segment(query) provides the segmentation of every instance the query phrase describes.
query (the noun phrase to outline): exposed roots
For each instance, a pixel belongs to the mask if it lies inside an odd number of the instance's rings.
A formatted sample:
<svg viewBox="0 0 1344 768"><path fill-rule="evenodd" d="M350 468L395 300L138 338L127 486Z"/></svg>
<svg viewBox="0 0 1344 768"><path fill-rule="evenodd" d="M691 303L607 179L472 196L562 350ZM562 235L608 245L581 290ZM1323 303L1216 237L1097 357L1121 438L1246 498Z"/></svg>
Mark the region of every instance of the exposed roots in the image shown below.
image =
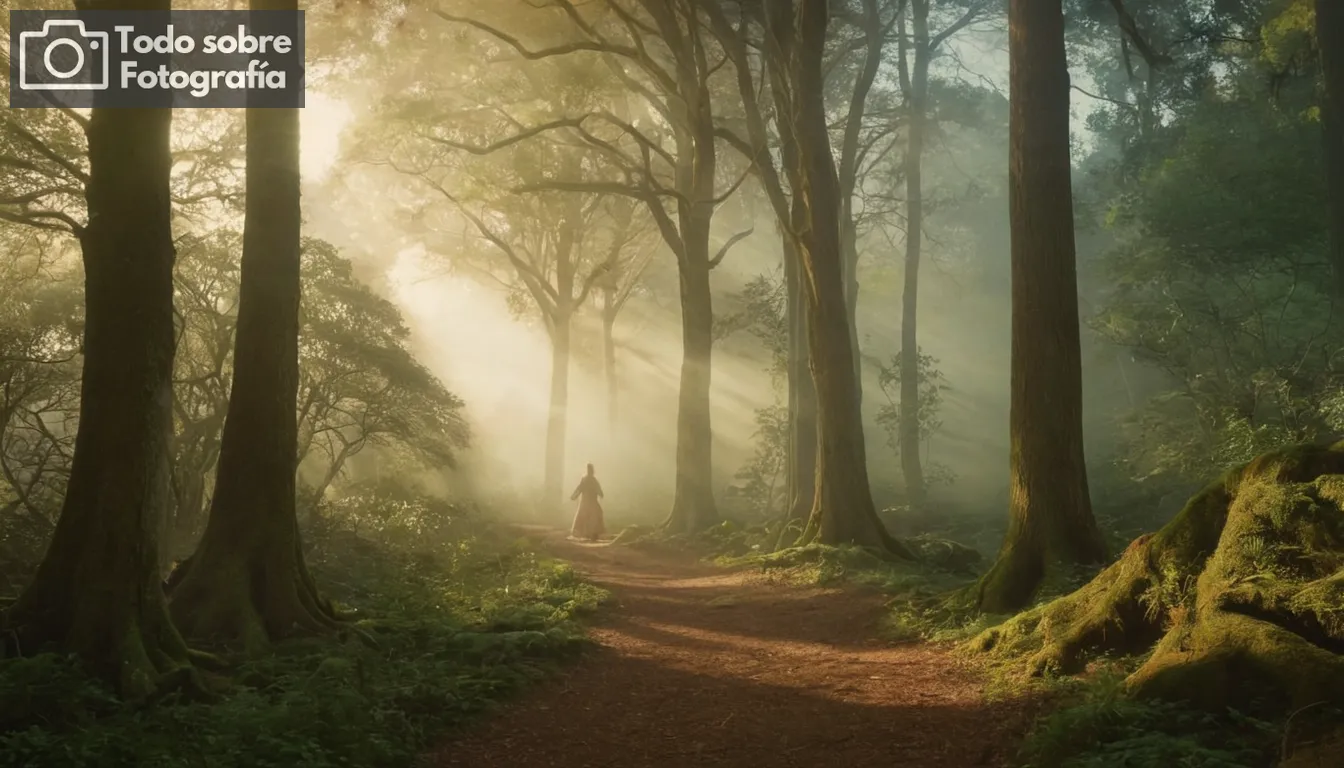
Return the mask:
<svg viewBox="0 0 1344 768"><path fill-rule="evenodd" d="M74 654L91 674L109 683L124 700L145 701L173 692L205 696L205 687L194 663L195 658L169 619L162 599L118 600L96 590L62 600L53 599L51 589L64 592L69 585L62 578L49 588L40 581L3 618L4 641L0 657L28 655L54 650Z"/></svg>
<svg viewBox="0 0 1344 768"><path fill-rule="evenodd" d="M244 550L234 550L212 560L208 557L184 562L169 580L173 585L170 607L174 622L185 636L214 645L240 647L248 654L258 653L280 639L332 635L348 628L329 602L321 597L299 555L274 552L260 564L249 560Z"/></svg>
<svg viewBox="0 0 1344 768"><path fill-rule="evenodd" d="M972 640L973 649L1008 660L1025 659L1027 672L1071 674L1081 671L1090 659L1105 653L1151 655L1127 682L1136 693L1219 707L1256 693L1275 693L1295 707L1319 701L1344 703L1344 478L1344 442L1333 446L1298 446L1262 456L1203 489L1162 531L1136 539L1115 563L1078 591L1022 614Z"/></svg>

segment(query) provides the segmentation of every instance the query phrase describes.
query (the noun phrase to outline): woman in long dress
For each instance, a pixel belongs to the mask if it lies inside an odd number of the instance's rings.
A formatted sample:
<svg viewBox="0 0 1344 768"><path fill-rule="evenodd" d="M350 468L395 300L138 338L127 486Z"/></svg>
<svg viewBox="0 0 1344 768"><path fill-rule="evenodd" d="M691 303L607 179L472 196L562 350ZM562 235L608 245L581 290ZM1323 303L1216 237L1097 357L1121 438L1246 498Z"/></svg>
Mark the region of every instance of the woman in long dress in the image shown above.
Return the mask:
<svg viewBox="0 0 1344 768"><path fill-rule="evenodd" d="M587 466L587 475L580 481L570 500L578 500L579 504L572 525L571 536L577 539L595 541L604 534L603 510L598 500L603 497L603 491L594 473L594 467L590 462Z"/></svg>

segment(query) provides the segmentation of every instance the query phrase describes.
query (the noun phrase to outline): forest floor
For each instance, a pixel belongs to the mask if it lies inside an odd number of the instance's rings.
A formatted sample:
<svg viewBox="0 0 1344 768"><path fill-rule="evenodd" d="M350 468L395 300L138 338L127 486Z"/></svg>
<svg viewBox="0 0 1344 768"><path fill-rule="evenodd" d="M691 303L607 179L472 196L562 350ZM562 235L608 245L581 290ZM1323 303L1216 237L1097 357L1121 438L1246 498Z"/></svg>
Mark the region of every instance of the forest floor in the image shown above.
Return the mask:
<svg viewBox="0 0 1344 768"><path fill-rule="evenodd" d="M828 765L968 768L1008 766L1036 709L1019 701L986 701L984 680L941 646L919 643L893 645L877 637L885 599L877 591L793 586L769 582L759 570L727 570L696 561L691 555L570 541L559 531L526 529L548 554L569 561L589 580L613 593L613 605L598 617L591 635L599 646L561 674L445 744L430 761L437 768L681 768L689 766L783 767Z"/></svg>

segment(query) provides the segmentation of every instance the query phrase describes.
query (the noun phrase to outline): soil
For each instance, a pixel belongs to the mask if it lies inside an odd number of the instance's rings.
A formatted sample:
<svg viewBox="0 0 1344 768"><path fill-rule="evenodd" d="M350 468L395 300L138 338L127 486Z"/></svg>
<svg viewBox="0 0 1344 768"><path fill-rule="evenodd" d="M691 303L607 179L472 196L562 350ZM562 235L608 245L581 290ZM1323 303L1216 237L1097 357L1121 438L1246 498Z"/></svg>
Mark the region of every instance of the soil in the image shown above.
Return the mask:
<svg viewBox="0 0 1344 768"><path fill-rule="evenodd" d="M533 533L544 538L543 547L613 593L615 602L596 622L591 634L599 646L555 679L508 705L497 715L445 744L429 761L440 768L684 768L716 766L787 768L793 766L964 768L1008 766L1032 713L1019 701L986 702L983 681L942 646L916 643L893 645L876 637L884 600L880 594L852 589L801 587L770 583L757 571L727 571L675 554L566 540L560 532Z"/></svg>

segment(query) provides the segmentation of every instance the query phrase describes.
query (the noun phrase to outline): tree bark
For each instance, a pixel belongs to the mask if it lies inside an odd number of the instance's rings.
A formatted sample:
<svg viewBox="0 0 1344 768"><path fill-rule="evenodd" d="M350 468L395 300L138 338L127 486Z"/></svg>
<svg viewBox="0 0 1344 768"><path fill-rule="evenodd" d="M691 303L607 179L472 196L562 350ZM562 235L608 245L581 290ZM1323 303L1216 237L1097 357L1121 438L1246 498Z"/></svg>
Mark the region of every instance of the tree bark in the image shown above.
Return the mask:
<svg viewBox="0 0 1344 768"><path fill-rule="evenodd" d="M86 189L88 223L80 237L85 274L86 313L79 425L66 495L53 538L34 578L4 620L3 643L18 645L10 650L28 654L50 649L78 656L91 672L112 683L123 696L136 699L192 674L187 646L171 621L163 595L158 560L160 527L172 503L170 469L174 356L173 271L175 256L171 226L170 173L170 109L94 108L88 128L89 178ZM99 6L168 11L168 0L142 1Z"/></svg>
<svg viewBox="0 0 1344 768"><path fill-rule="evenodd" d="M799 537L789 539L786 533L791 522L808 520L815 496L817 441L815 387L811 375L803 288L800 276L799 253L792 235L785 231L782 238L787 297L788 347L787 381L790 415L787 474L788 478L787 509L776 548L786 547Z"/></svg>
<svg viewBox="0 0 1344 768"><path fill-rule="evenodd" d="M602 375L607 387L607 429L614 436L617 422L620 418L620 387L616 375L616 293L613 289L602 292Z"/></svg>
<svg viewBox="0 0 1344 768"><path fill-rule="evenodd" d="M1322 116L1328 191L1328 208L1330 224L1330 254L1336 280L1336 290L1344 296L1344 7L1336 0L1316 0L1316 31L1322 66L1324 89Z"/></svg>
<svg viewBox="0 0 1344 768"><path fill-rule="evenodd" d="M920 458L919 389L919 352L917 330L918 277L922 247L923 203L922 192L922 157L926 124L928 81L931 54L928 25L929 0L911 0L914 59L909 106L910 112L906 163L907 215L905 267L903 281L901 342L900 428L899 433L900 454L908 506L917 515L924 501L925 485Z"/></svg>
<svg viewBox="0 0 1344 768"><path fill-rule="evenodd" d="M791 523L809 518L814 496L817 443L815 393L810 371L805 310L796 233L804 229L806 211L798 197L790 201L771 152L765 117L758 99L747 38L745 18L735 27L719 5L706 6L712 29L734 66L747 129L747 143L737 147L748 157L774 211L781 240L787 292L788 356L786 373L788 390L789 434L786 456L786 511L775 544L776 549L793 544L798 537L790 535ZM785 41L771 41L767 33L767 63L762 77L770 81L775 109L780 114L788 113L787 74L781 68L786 58ZM788 125L780 124L780 153L785 167L796 167L797 153ZM845 157L857 157L858 138L854 131L853 151Z"/></svg>
<svg viewBox="0 0 1344 768"><path fill-rule="evenodd" d="M584 223L582 197L570 194L565 197L564 215L559 227L555 256L555 295L549 310L548 324L552 353L543 489L543 514L549 519L563 515L563 502L567 497L564 486L568 414L569 375L575 294L577 249ZM574 155L565 161L567 174L577 177L580 173L579 155Z"/></svg>
<svg viewBox="0 0 1344 768"><path fill-rule="evenodd" d="M688 128L678 134L677 188L689 198L676 207L681 244L678 254L683 338L683 352L678 405L675 490L672 510L664 526L669 533L696 533L718 522L719 516L713 492L712 453L712 432L710 408L712 331L713 319L710 279L710 231L714 208L714 184L716 165L714 126L708 88L703 76L695 75L701 80L692 86L687 75L680 92L690 97L685 106Z"/></svg>
<svg viewBox="0 0 1344 768"><path fill-rule="evenodd" d="M568 309L557 311L551 330L551 366L549 406L546 439L544 497L544 513L548 518L560 512L563 497L565 454L566 450L569 368L571 348L571 325ZM566 296L562 287L560 295Z"/></svg>
<svg viewBox="0 0 1344 768"><path fill-rule="evenodd" d="M841 211L841 241L847 313L854 356L856 396L862 404L863 392L861 347L857 330L857 306L859 294L858 269L859 265L858 230L853 211L853 199L857 190L860 155L859 147L867 98L880 67L885 34L879 13L878 0L862 0L863 18L866 38L864 63L855 79L847 112L845 127L842 138L838 168Z"/></svg>
<svg viewBox="0 0 1344 768"><path fill-rule="evenodd" d="M768 21L789 65L790 109L786 116L798 160L790 174L795 198L804 201L808 227L800 232L801 262L800 274L808 324L810 366L817 397L818 448L814 500L810 519L802 541L877 547L908 556L906 549L888 534L877 515L868 480L861 410L854 390L854 355L846 306L840 234L839 183L830 143L825 110L821 97L824 90L823 61L829 15L827 0L800 0L795 14L792 0L778 0L771 5Z"/></svg>
<svg viewBox="0 0 1344 768"><path fill-rule="evenodd" d="M304 561L297 522L295 466L298 442L299 330L301 229L298 109L247 109L246 204L233 377L209 519L196 552L182 567L170 600L174 618L187 636L242 646L251 651L293 634L323 634L339 626L330 604L321 598ZM252 10L297 10L296 0L252 0Z"/></svg>
<svg viewBox="0 0 1344 768"><path fill-rule="evenodd" d="M1009 612L1024 607L1044 580L1061 564L1091 564L1103 562L1106 551L1090 507L1083 447L1081 357L1070 168L1069 89L1061 0L1010 0L1010 195L1012 281L1010 451L1010 528L994 566L978 585L978 605L987 612Z"/></svg>
<svg viewBox="0 0 1344 768"><path fill-rule="evenodd" d="M673 508L664 526L670 533L693 533L703 530L719 520L712 487L712 437L710 411L712 312L708 260L708 220L682 229L690 253L681 270L681 296L683 340L683 362L681 370L678 406L676 460L677 468ZM701 248L692 242L703 240L703 255L696 254Z"/></svg>

